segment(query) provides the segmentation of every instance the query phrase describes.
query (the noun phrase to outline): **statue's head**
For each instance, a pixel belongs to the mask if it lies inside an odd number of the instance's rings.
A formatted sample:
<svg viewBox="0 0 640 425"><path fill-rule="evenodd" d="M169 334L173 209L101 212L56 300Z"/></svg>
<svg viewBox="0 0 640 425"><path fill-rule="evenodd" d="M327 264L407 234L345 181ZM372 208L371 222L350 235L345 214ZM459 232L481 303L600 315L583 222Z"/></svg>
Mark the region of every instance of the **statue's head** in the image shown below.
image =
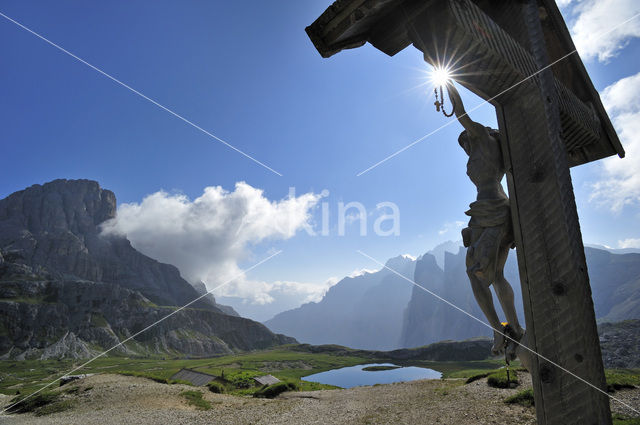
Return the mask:
<svg viewBox="0 0 640 425"><path fill-rule="evenodd" d="M459 144L463 149L467 155L470 155L469 137L467 131L465 130L459 135L458 142Z"/></svg>
<svg viewBox="0 0 640 425"><path fill-rule="evenodd" d="M462 148L463 148L467 155L470 155L470 143L469 136L466 130L465 130L459 135L458 142ZM489 137L495 139L495 141L500 142L500 134L498 130L489 127L485 127L487 131Z"/></svg>

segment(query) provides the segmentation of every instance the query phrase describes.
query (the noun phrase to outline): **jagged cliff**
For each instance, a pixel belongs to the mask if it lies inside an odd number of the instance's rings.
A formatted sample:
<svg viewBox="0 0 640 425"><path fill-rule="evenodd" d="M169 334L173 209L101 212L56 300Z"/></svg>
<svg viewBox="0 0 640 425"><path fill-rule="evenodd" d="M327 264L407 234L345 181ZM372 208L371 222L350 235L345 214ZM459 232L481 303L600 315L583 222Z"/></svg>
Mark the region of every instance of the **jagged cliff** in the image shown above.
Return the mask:
<svg viewBox="0 0 640 425"><path fill-rule="evenodd" d="M419 287L414 287L411 299L404 312L404 323L400 340L400 347L416 347L444 340L462 340L478 336L492 336L492 331L484 325L437 299ZM479 319L485 320L484 315L476 302L467 277L465 261L466 250L459 248L457 253L444 252L444 269L439 267L433 255L426 253L416 261L415 283L438 295ZM511 255L505 269L505 277L512 283L518 307L522 305L515 256ZM499 303L494 294L494 306L501 311ZM522 308L518 308L521 322L524 323Z"/></svg>
<svg viewBox="0 0 640 425"><path fill-rule="evenodd" d="M84 357L112 346L199 296L197 290L183 279L175 266L160 263L136 251L126 238L100 235L100 224L116 215L116 200L113 193L88 180L57 180L43 185L35 185L0 200L0 355L17 358L34 357ZM296 341L290 338L274 334L261 324L225 313L234 313L207 296L142 334L119 350L132 354L177 353L200 356L265 347Z"/></svg>
<svg viewBox="0 0 640 425"><path fill-rule="evenodd" d="M615 322L623 320L640 318L640 254L635 253L617 254L600 249L585 247L585 253L590 279L590 283L596 316L599 322ZM404 322L400 347L415 347L446 339L464 339L481 335L491 336L491 330L440 301L421 289L415 287L404 314ZM466 274L465 260L466 250L462 248L455 254L445 252L443 271L430 254L423 255L416 263L415 282L439 295L484 321L484 316L475 302ZM520 282L515 251L511 251L504 270L505 276L514 289L516 307L521 323L525 325ZM503 317L499 303L494 294L494 303L501 317Z"/></svg>

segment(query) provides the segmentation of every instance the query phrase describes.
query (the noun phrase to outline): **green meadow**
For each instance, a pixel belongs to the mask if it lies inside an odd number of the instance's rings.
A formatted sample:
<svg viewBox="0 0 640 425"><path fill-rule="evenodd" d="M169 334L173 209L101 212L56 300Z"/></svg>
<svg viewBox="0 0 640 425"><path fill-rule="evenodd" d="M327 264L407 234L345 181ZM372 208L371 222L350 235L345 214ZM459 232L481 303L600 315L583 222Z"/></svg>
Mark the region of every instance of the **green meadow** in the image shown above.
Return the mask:
<svg viewBox="0 0 640 425"><path fill-rule="evenodd" d="M361 364L390 362L389 359L382 359L371 356L360 350L343 349L339 351L311 352L300 346L292 345L264 350L216 357L192 359L182 358L133 358L114 356L98 358L72 374L106 373L145 377L159 382L172 383L171 377L183 367L217 376L228 392L239 394L253 393L258 389L251 386L253 377L267 374L271 374L279 379L297 383L301 390L311 390L336 388L328 385L301 381L302 377L324 371ZM10 395L19 394L29 394L83 364L87 360L37 360L9 361L0 361L0 393ZM459 376L467 370L491 370L501 366L499 361L439 362L415 360L407 362L392 362L404 366L417 366L429 368L442 372L444 377ZM57 381L47 389L53 389L60 385Z"/></svg>
<svg viewBox="0 0 640 425"><path fill-rule="evenodd" d="M98 358L77 371L71 372L87 360L50 360L0 361L0 393L8 395L27 395L66 374L118 374L143 377L159 382L169 384L185 382L171 380L172 376L183 367L217 376L217 391L240 395L252 394L261 389L253 384L253 377L269 374L294 385L304 391L337 388L332 386L300 380L305 376L333 369L369 363L392 363L402 366L417 366L437 370L443 374L443 378L480 379L498 371L504 364L498 360L443 362L420 360L401 361L377 358L370 352L342 347L337 351L333 345L324 350L316 347L312 350L300 345L288 345L271 349L207 358L190 359L186 358L133 358L114 356ZM607 380L611 390L640 386L640 370L612 370L607 372ZM47 390L59 387L59 382L54 382Z"/></svg>

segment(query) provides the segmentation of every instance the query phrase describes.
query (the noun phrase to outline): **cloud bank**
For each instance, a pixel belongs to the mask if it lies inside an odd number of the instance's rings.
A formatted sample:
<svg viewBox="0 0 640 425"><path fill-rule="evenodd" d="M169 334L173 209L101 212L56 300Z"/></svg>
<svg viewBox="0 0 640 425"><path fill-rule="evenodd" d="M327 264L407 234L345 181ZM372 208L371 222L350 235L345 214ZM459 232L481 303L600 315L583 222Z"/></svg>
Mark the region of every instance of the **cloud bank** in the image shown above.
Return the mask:
<svg viewBox="0 0 640 425"><path fill-rule="evenodd" d="M267 303L261 303L252 302L251 298L242 298L248 294L243 292L244 289L250 289L247 284L239 288L231 288L227 291L229 296L220 293L217 299L221 304L231 304L239 314L262 322L272 318L272 317L281 312L299 307L302 304L320 301L328 289L340 280L337 278L329 278L325 282L319 283L306 283L285 281L267 282L253 282L253 284L261 287L258 291L271 297L274 301Z"/></svg>
<svg viewBox="0 0 640 425"><path fill-rule="evenodd" d="M575 45L582 58L588 60L596 58L601 62L605 62L616 56L628 43L633 38L640 37L640 27L639 18L630 21L614 29L612 29L640 12L640 2L633 0L563 0L558 2L559 6L566 8L562 11L568 12L569 16L576 16L570 28Z"/></svg>
<svg viewBox="0 0 640 425"><path fill-rule="evenodd" d="M172 194L162 191L146 196L141 203L120 204L116 218L103 224L103 234L125 235L136 249L157 260L177 266L184 278L191 282L203 281L210 290L241 273L238 263L251 255L251 247L266 240L283 240L291 238L301 229L309 225L312 210L322 195L309 193L272 202L264 196L263 191L240 181L231 193L218 186L205 188L203 194L192 201L184 194ZM278 282L272 283L252 281L243 276L224 287L220 293L246 298L255 303L269 303L273 301L272 292L287 288L300 292L304 297L323 290L312 285L292 282Z"/></svg>
<svg viewBox="0 0 640 425"><path fill-rule="evenodd" d="M626 152L626 156L624 160L614 157L608 158L602 161L602 179L594 184L591 198L605 204L615 212L619 212L625 205L638 203L640 199L640 154L640 140L637 136L640 132L640 72L632 76L624 78L607 87L601 94L602 100L612 120Z"/></svg>
<svg viewBox="0 0 640 425"><path fill-rule="evenodd" d="M640 248L640 238L629 238L627 239L618 241L619 248L623 249L634 248Z"/></svg>

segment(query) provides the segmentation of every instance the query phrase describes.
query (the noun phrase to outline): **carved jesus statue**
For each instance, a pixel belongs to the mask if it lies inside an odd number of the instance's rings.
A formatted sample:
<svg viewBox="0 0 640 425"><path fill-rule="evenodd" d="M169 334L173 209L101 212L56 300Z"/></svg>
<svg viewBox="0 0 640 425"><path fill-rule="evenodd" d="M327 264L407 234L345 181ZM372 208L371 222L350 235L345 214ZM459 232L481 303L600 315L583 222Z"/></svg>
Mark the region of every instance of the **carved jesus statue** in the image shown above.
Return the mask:
<svg viewBox="0 0 640 425"><path fill-rule="evenodd" d="M462 230L463 245L467 248L466 262L467 272L475 298L494 331L494 340L492 351L494 355L504 353L505 345L504 328L495 309L490 286L493 286L510 328L510 336L517 341L521 340L524 333L517 316L514 303L514 294L511 286L504 276L503 271L510 249L515 247L511 217L509 200L503 189L501 182L505 174L498 131L484 126L471 120L464 110L463 102L453 83L449 82L447 88L454 107L456 117L465 130L460 134L458 142L469 157L467 164L467 174L477 189L477 198L465 213L471 217L468 226ZM515 359L517 345L511 341L507 346L508 355Z"/></svg>

